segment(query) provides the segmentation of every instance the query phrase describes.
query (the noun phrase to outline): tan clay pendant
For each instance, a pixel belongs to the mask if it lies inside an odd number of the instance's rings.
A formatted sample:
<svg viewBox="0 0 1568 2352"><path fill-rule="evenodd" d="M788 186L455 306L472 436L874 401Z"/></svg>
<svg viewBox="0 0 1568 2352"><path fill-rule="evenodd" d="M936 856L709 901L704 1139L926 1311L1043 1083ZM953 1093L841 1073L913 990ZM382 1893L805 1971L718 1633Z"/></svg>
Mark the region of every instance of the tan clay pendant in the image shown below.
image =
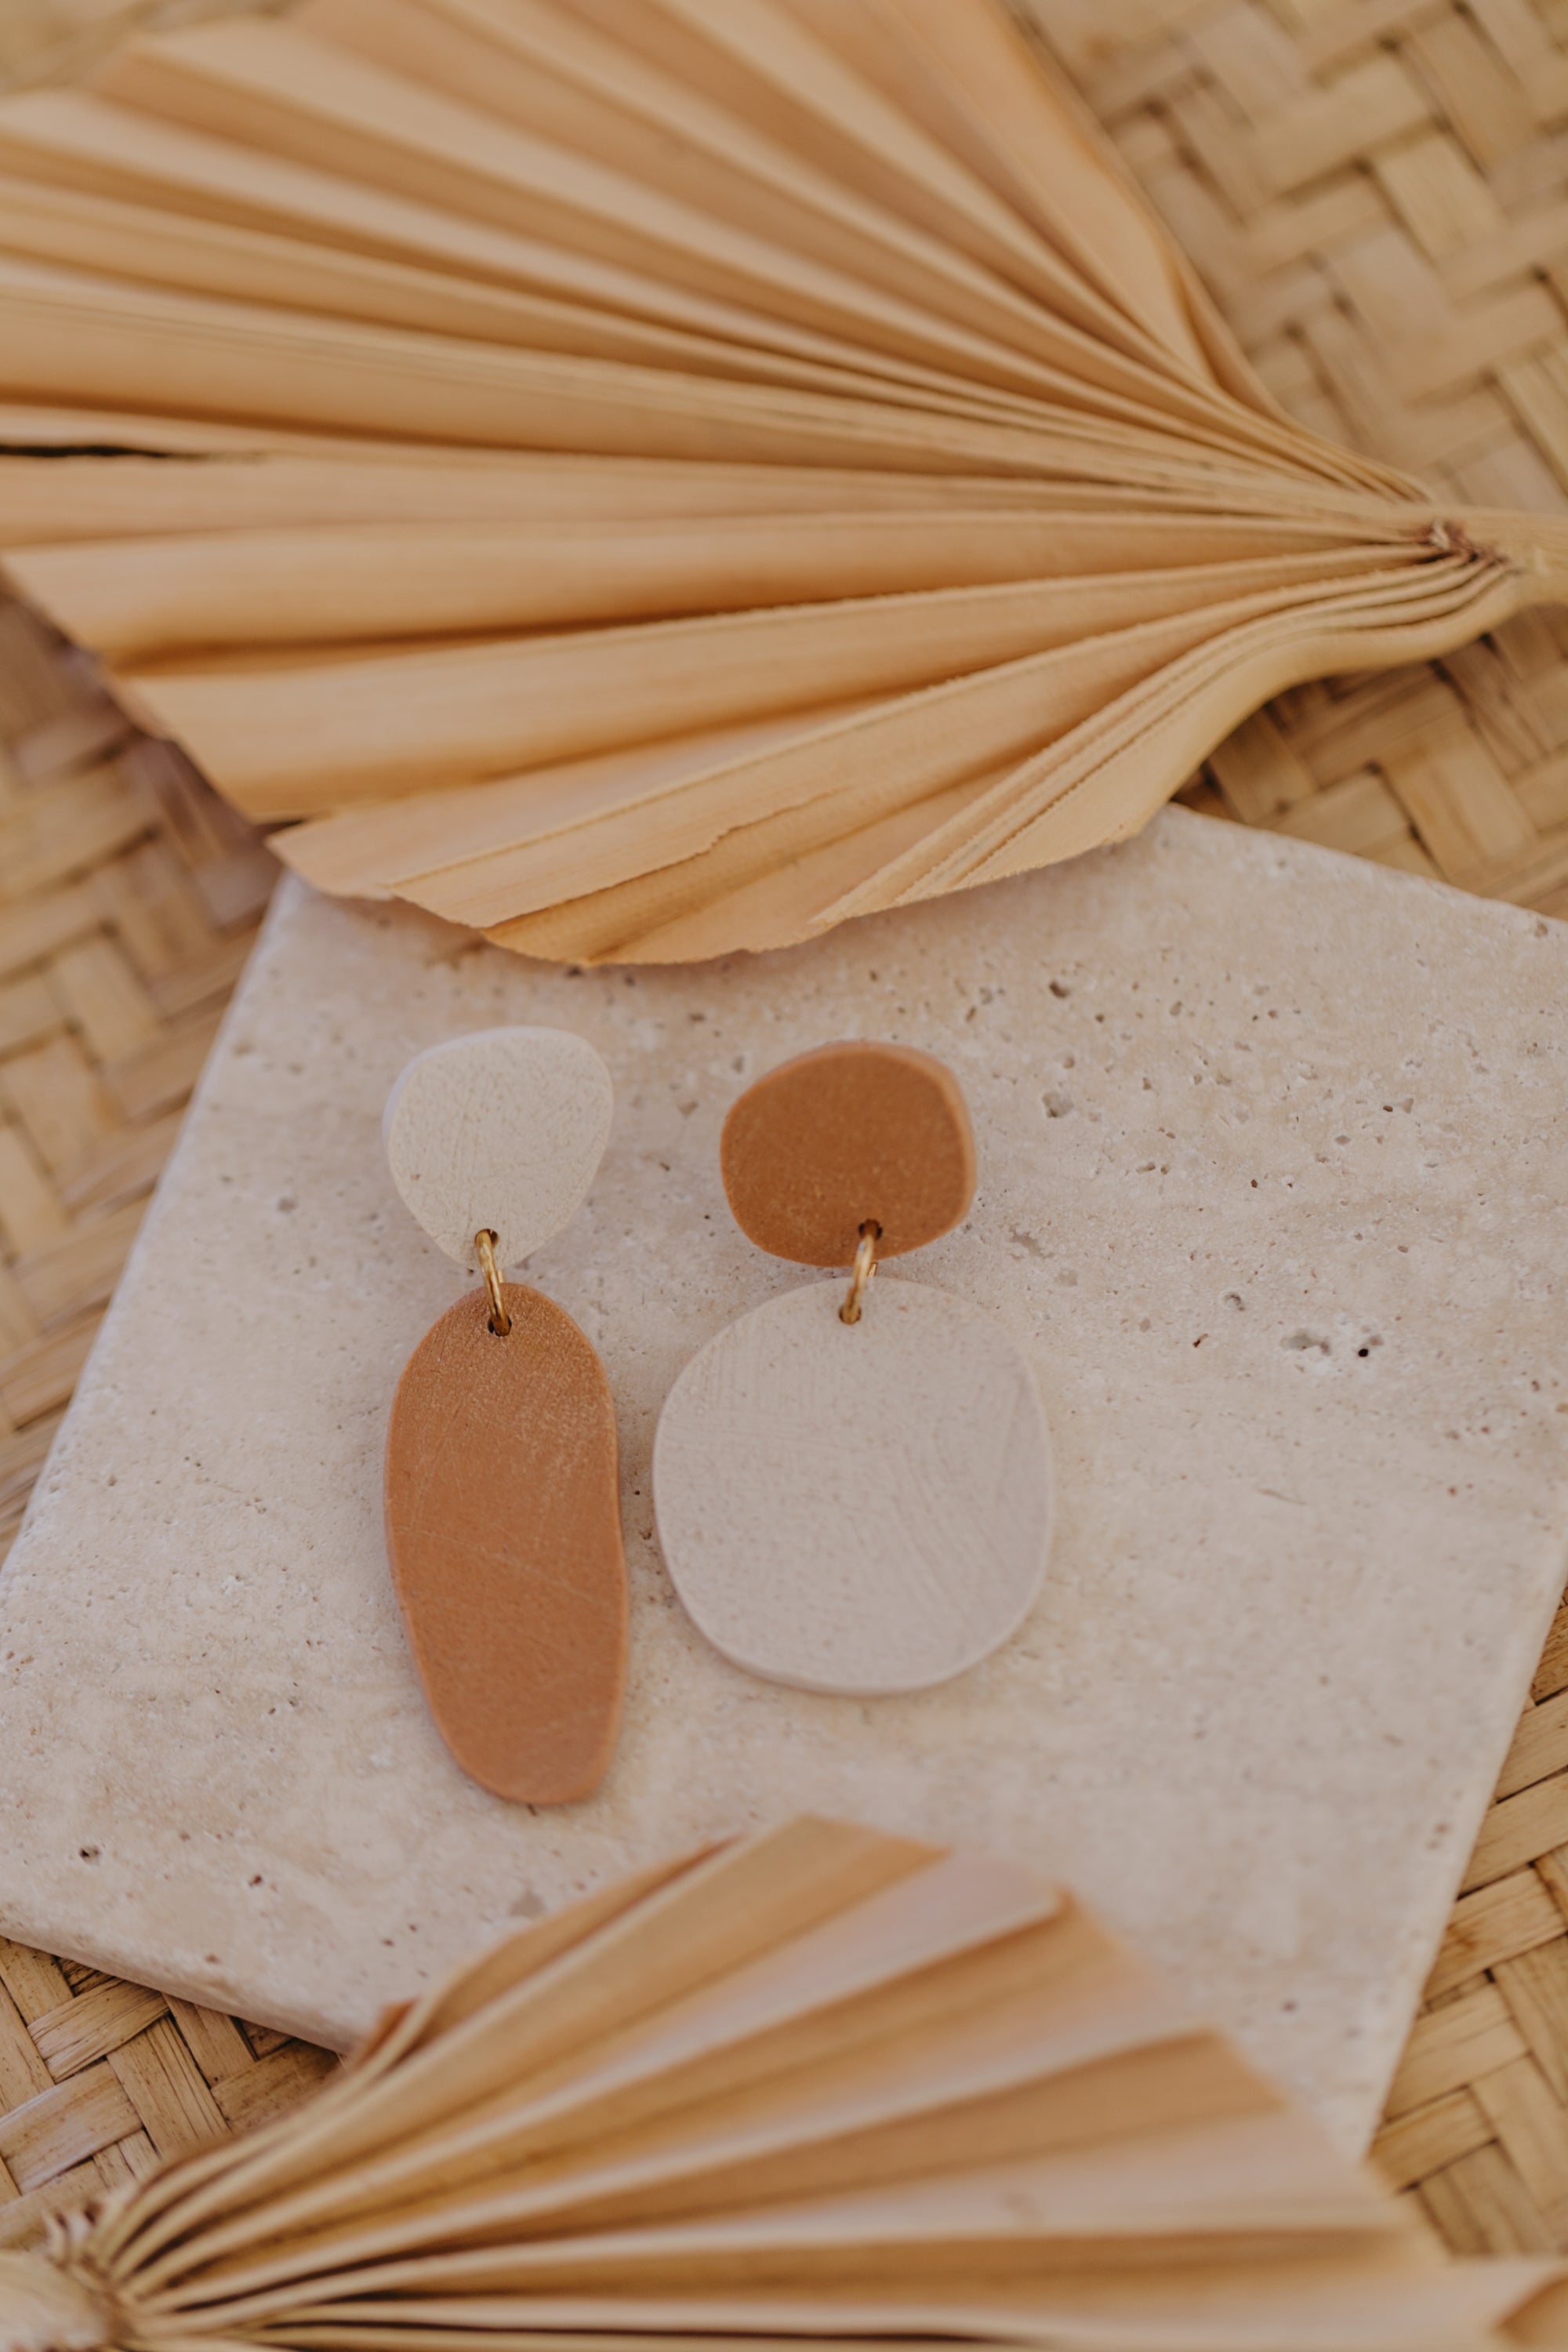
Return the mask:
<svg viewBox="0 0 1568 2352"><path fill-rule="evenodd" d="M614 1409L603 1369L590 1343L564 1310L536 1291L500 1281L500 1265L523 1256L560 1230L581 1203L601 1157L611 1117L608 1072L586 1043L563 1032L517 1028L462 1037L415 1059L394 1089L384 1125L390 1167L405 1202L448 1255L483 1266L487 1286L465 1296L428 1331L405 1369L393 1407L386 1453L385 1505L389 1559L414 1657L433 1717L457 1763L495 1795L536 1805L586 1796L607 1770L617 1736L626 1673L626 1602Z"/></svg>
<svg viewBox="0 0 1568 2352"><path fill-rule="evenodd" d="M403 1372L393 1408L386 1457L386 1534L394 1577L427 1704L457 1762L495 1795L542 1805L586 1795L605 1775L616 1743L625 1673L626 1613L614 1407L596 1353L568 1315L541 1293L508 1283L500 1291L511 1327L503 1339L490 1330L490 1299L480 1290L460 1298L426 1334Z"/></svg>
<svg viewBox="0 0 1568 2352"><path fill-rule="evenodd" d="M1038 1594L1051 1538L1052 1479L1046 1419L1027 1359L999 1323L966 1301L922 1285L871 1281L879 1260L934 1240L965 1215L974 1185L974 1149L962 1094L949 1071L911 1048L845 1043L802 1056L761 1079L731 1109L721 1147L724 1182L736 1220L761 1247L820 1265L855 1265L847 1297L839 1285L812 1285L770 1300L711 1339L680 1375L662 1411L653 1459L656 1517L670 1578L695 1623L725 1657L763 1677L815 1690L862 1696L911 1691L944 1681L981 1661L1016 1631Z"/></svg>

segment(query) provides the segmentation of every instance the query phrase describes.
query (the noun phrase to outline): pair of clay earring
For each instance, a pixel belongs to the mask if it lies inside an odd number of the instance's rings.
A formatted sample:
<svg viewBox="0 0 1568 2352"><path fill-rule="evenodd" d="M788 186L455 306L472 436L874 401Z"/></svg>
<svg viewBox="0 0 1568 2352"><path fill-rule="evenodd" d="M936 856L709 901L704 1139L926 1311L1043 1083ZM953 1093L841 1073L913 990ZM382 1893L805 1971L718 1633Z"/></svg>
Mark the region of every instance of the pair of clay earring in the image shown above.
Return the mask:
<svg viewBox="0 0 1568 2352"><path fill-rule="evenodd" d="M858 1696L920 1690L970 1668L1011 1636L1037 1596L1049 1545L1053 1490L1045 1417L1027 1358L992 1316L927 1285L874 1280L879 1263L937 1240L967 1213L976 1178L973 1132L958 1083L932 1056L897 1045L846 1042L797 1057L756 1082L731 1108L721 1144L723 1181L737 1223L763 1251L850 1276L774 1296L707 1342L676 1381L660 1416L654 1454L655 1518L671 1581L698 1628L731 1663L774 1682ZM407 1363L392 1409L385 1485L388 1554L416 1663L437 1727L462 1769L496 1794L537 1805L568 1801L595 1788L615 1752L625 1683L627 1612L613 1403L600 1360L572 1318L543 1295L501 1277L563 1227L585 1197L610 1133L612 1082L595 1050L568 1032L525 1028L476 1033L416 1056L390 1096L383 1129L394 1182L432 1240L485 1280L438 1319Z"/></svg>

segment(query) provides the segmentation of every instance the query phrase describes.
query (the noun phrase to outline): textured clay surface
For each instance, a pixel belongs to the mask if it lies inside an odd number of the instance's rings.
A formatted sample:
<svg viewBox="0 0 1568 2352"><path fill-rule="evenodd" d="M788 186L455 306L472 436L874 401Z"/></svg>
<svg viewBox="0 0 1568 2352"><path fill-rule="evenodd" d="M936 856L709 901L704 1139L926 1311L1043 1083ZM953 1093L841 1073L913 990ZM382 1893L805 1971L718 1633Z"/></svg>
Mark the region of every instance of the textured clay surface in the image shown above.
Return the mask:
<svg viewBox="0 0 1568 2352"><path fill-rule="evenodd" d="M1029 1360L997 1319L931 1286L882 1278L873 1283L853 1328L840 1320L844 1285L814 1283L770 1300L710 1340L676 1382L660 1418L653 1462L658 1531L673 1584L699 1627L724 1655L756 1674L807 1689L872 1695L928 1688L976 1664L1013 1633L1037 1595L1050 1534L1049 1443Z"/></svg>
<svg viewBox="0 0 1568 2352"><path fill-rule="evenodd" d="M614 1097L610 1076L601 1058L584 1040L564 1030L516 1025L462 1034L420 1053L398 1076L383 1115L383 1136L393 1180L410 1212L446 1255L469 1269L476 1265L474 1239L480 1228L495 1234L498 1264L514 1267L563 1228L586 1198L610 1132Z"/></svg>
<svg viewBox="0 0 1568 2352"><path fill-rule="evenodd" d="M435 1720L454 1759L484 1789L521 1803L559 1804L589 1793L607 1769L618 1727L626 1675L626 1603L614 1408L602 1367L584 1336L556 1303L531 1289L504 1284L501 1294L511 1325L503 1339L491 1330L489 1295L472 1291L447 1311L416 1348L398 1383L388 1432L384 1487L388 1554L416 1666Z"/></svg>

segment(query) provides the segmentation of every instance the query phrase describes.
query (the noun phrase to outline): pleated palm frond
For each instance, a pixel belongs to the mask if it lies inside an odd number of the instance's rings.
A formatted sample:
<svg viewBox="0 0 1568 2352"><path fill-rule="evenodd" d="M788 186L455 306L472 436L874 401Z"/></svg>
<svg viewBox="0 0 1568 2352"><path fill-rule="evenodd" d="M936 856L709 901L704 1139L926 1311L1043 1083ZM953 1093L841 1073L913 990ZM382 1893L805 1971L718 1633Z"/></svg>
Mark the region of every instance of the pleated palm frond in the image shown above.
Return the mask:
<svg viewBox="0 0 1568 2352"><path fill-rule="evenodd" d="M1568 588L1568 523L1439 507L1416 481L1313 437L1276 409L1094 128L998 0L310 0L284 17L219 22L132 45L89 91L34 91L0 107L0 523L13 582L104 663L134 715L176 740L304 874L331 891L402 897L528 953L587 961L690 959L800 939L842 920L1064 858L1135 830L1258 703L1298 681L1432 656Z"/></svg>
<svg viewBox="0 0 1568 2352"><path fill-rule="evenodd" d="M1550 2261L1452 2262L1401 2202L1376 2187L1073 1903L1015 1866L810 1818L628 1879L514 1937L401 2012L309 2104L278 2124L171 2165L55 2234L50 2254L0 2257L0 2352L651 2352L808 2345L932 2352L942 2343L1056 2347L1058 2352L1480 2352L1484 2347L1565 2341L1563 2265Z"/></svg>

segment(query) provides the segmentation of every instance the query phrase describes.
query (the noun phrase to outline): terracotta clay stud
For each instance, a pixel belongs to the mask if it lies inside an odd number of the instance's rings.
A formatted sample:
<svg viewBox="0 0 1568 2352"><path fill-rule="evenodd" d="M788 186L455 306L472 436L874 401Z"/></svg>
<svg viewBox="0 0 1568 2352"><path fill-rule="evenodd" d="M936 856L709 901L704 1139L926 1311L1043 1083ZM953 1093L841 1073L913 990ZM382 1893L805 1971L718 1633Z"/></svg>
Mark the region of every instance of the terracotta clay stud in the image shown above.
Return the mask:
<svg viewBox="0 0 1568 2352"><path fill-rule="evenodd" d="M404 1370L391 1414L384 1472L388 1555L415 1663L436 1725L460 1768L498 1797L533 1804L560 1804L589 1794L608 1769L617 1736L626 1675L626 1601L615 1415L605 1374L592 1346L563 1309L536 1291L500 1280L500 1270L551 1239L585 1198L610 1129L609 1073L585 1041L563 1032L520 1027L460 1037L415 1058L393 1089L383 1128L398 1192L432 1238L460 1264L484 1263L487 1286L460 1298L427 1332Z"/></svg>
<svg viewBox="0 0 1568 2352"><path fill-rule="evenodd" d="M731 1109L721 1148L725 1188L742 1229L774 1254L821 1265L857 1265L853 1284L814 1284L773 1298L711 1339L680 1374L662 1411L654 1454L655 1514L670 1577L693 1622L726 1659L763 1677L814 1690L861 1696L920 1690L973 1666L1012 1635L1037 1597L1049 1546L1053 1501L1048 1432L1030 1363L1005 1328L971 1302L931 1286L870 1279L876 1261L940 1237L966 1214L976 1166L967 1108L952 1075L928 1055L902 1046L861 1043L825 1046L763 1076Z"/></svg>
<svg viewBox="0 0 1568 2352"><path fill-rule="evenodd" d="M955 1077L931 1055L897 1045L858 1041L831 1044L786 1062L760 1079L731 1107L721 1135L721 1174L732 1213L749 1239L772 1255L821 1266L848 1265L854 1260L863 1222L879 1223L878 1258L901 1255L934 1241L962 1221L972 1201L976 1177L975 1150L967 1108Z"/></svg>

